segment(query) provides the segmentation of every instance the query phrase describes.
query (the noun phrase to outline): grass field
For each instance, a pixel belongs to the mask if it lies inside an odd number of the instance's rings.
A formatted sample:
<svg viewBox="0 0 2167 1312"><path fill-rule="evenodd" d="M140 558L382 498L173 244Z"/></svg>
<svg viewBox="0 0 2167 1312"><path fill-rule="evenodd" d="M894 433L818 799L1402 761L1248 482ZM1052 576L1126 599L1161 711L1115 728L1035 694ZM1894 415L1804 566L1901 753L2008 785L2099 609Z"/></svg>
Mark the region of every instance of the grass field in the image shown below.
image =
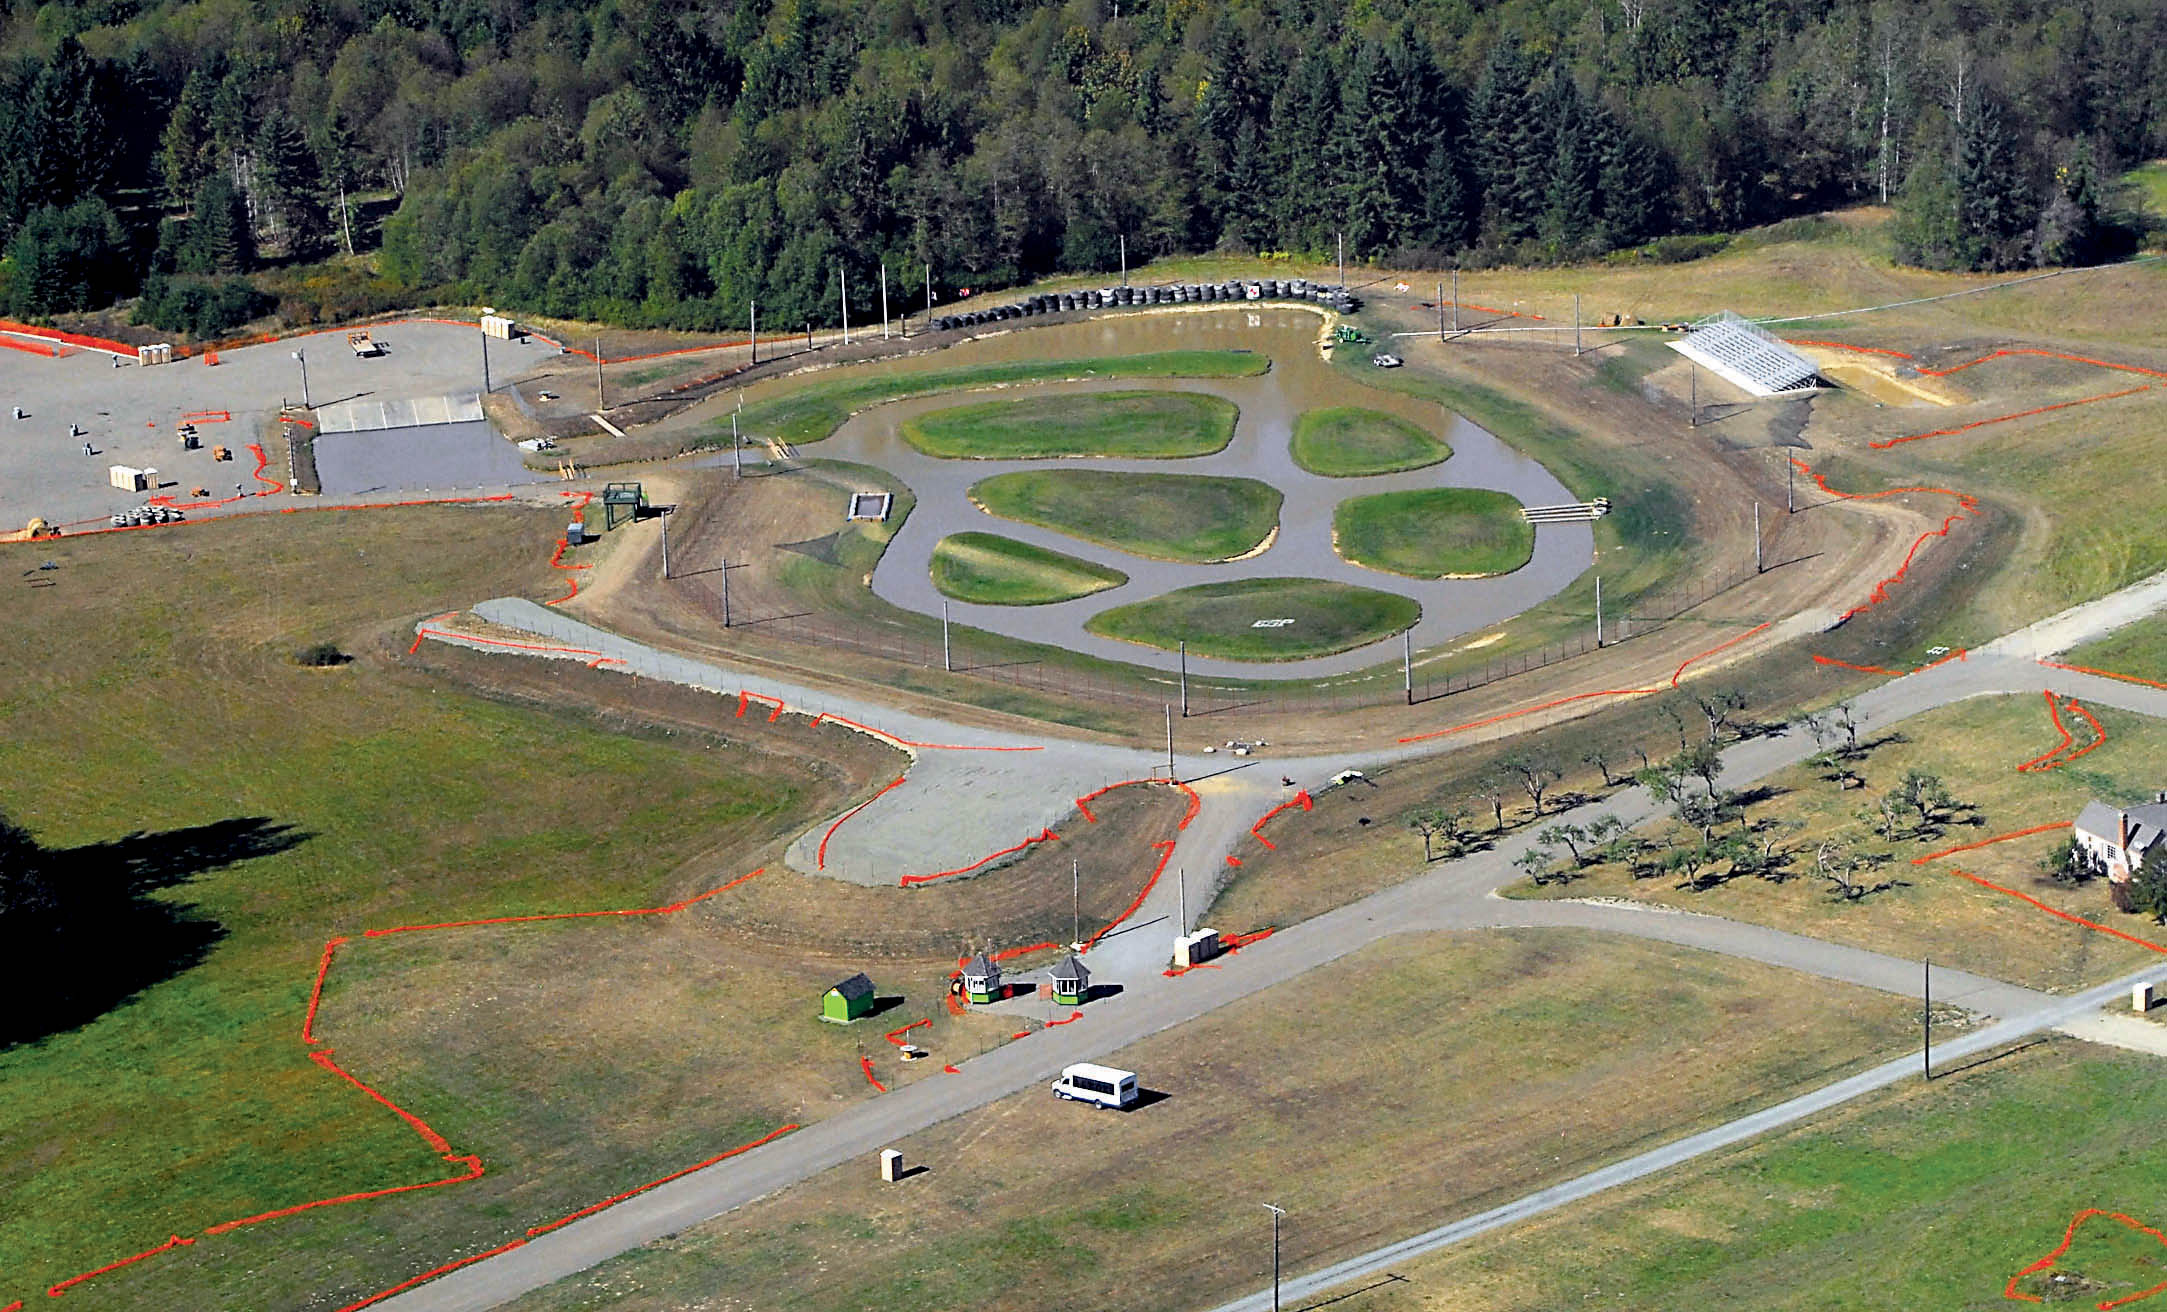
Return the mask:
<svg viewBox="0 0 2167 1312"><path fill-rule="evenodd" d="M1507 494L1479 489L1435 488L1384 493L1344 500L1334 509L1334 546L1346 560L1371 568L1417 578L1478 577L1508 573L1526 564L1532 555L1535 529L1522 518L1520 502Z"/></svg>
<svg viewBox="0 0 2167 1312"><path fill-rule="evenodd" d="M1207 455L1224 449L1232 438L1239 408L1221 397L1196 393L1156 391L1116 392L1050 395L979 403L935 411L903 422L899 430L908 443L927 455L960 459L1029 459L1071 457L1179 458Z"/></svg>
<svg viewBox="0 0 2167 1312"><path fill-rule="evenodd" d="M492 701L406 671L404 625L486 595L558 592L545 561L560 512L445 509L263 518L40 545L55 586L23 592L0 644L0 663L13 672L0 699L0 767L10 780L6 809L48 845L107 852L141 878L157 932L97 941L82 970L141 986L91 1020L0 1053L0 1184L11 1200L0 1222L6 1300L217 1222L329 1195L440 1178L448 1169L405 1124L311 1063L297 1033L325 938L378 925L667 902L742 873L807 815L836 806L893 754L841 739L819 758L784 759L710 733L651 734L595 715ZM458 1209L589 1196L631 1184L607 1134L568 1136L566 1172L541 1182L513 1168L467 1185L254 1226L70 1292L80 1306L296 1306L400 1279ZM362 1068L366 1043L338 1013L395 954L356 949L353 972L334 975L327 1021L353 1067L471 1151L508 1152L521 1103ZM523 1028L469 1029L442 1015L457 1041L406 1060L484 1069L528 1040ZM530 1088L575 1121L626 1092L593 1072L601 1041L552 1087ZM698 1142L776 1109L763 1091L715 1089ZM289 653L321 639L370 656L338 669L301 669ZM627 1000L639 985L601 975L585 1005ZM629 1135L658 1104L637 1099L611 1108ZM771 973L753 970L742 1017L750 1021Z"/></svg>
<svg viewBox="0 0 2167 1312"><path fill-rule="evenodd" d="M757 1289L761 1306L800 1312L886 1307L1032 1309L1055 1305L1203 1309L1269 1282L1271 1230L1259 1200L1286 1206L1285 1261L1295 1271L1508 1199L1823 1079L1909 1037L1902 1003L1836 985L1801 989L1783 972L1621 938L1506 933L1395 938L1109 1057L1166 1100L1122 1116L1095 1114L1031 1088L897 1145L930 1172L902 1189L882 1185L855 1162L514 1303L519 1312L694 1308Z"/></svg>
<svg viewBox="0 0 2167 1312"><path fill-rule="evenodd" d="M1123 356L1047 361L1019 361L916 372L858 373L814 380L784 394L752 403L738 417L743 432L758 437L775 437L792 444L816 441L829 435L854 412L904 397L1025 382L1091 378L1243 377L1267 372L1270 358L1242 350L1184 350ZM730 421L725 417L708 440L712 445L727 441Z"/></svg>
<svg viewBox="0 0 2167 1312"><path fill-rule="evenodd" d="M933 547L930 566L934 585L946 596L969 602L999 605L1034 605L1070 600L1127 583L1127 574L1063 553L1055 552L996 534L969 532L945 536Z"/></svg>
<svg viewBox="0 0 2167 1312"><path fill-rule="evenodd" d="M1257 549L1276 528L1282 493L1254 479L1172 474L1136 474L1062 469L1001 474L976 483L969 491L973 501L996 516L1033 524L1151 558L1197 563L1230 560Z"/></svg>
<svg viewBox="0 0 2167 1312"><path fill-rule="evenodd" d="M1451 456L1451 447L1407 420L1378 411L1357 407L1332 407L1307 411L1298 417L1290 449L1295 462L1309 472L1330 477L1357 477L1405 471L1440 463Z"/></svg>
<svg viewBox="0 0 2167 1312"><path fill-rule="evenodd" d="M1621 867L1600 866L1566 884L1515 888L1516 895L1624 897L1759 923L1913 959L1924 958L2039 988L2067 989L2108 978L2159 957L2155 953L2058 918L1950 873L1965 870L2064 910L2167 945L2167 939L2144 918L2113 912L2101 883L2070 887L2048 881L2038 863L2067 831L2044 833L1917 866L1911 858L1986 837L2072 818L2088 799L2142 801L2158 786L2158 763L2167 753L2167 724L2094 706L2107 741L2064 767L2019 773L2014 766L2045 753L2059 741L2041 697L1977 698L1905 721L1896 739L1874 749L1860 767L1867 786L1841 791L1802 766L1770 778L1768 800L1753 805L1748 816L1769 826L1767 835L1795 854L1782 879L1738 878L1698 891L1682 890L1674 877L1634 878ZM1976 813L1929 838L1880 839L1856 813L1889 790L1912 768L1936 773ZM1840 839L1848 851L1880 861L1863 882L1890 886L1846 902L1813 873L1815 844ZM2080 716L2068 715L2080 747L2091 736Z"/></svg>
<svg viewBox="0 0 2167 1312"><path fill-rule="evenodd" d="M2156 615L2118 629L2102 638L2075 648L2057 658L2064 662L2160 681L2167 681L2167 616Z"/></svg>
<svg viewBox="0 0 2167 1312"><path fill-rule="evenodd" d="M1905 1084L1809 1125L1395 1269L1404 1281L1347 1302L1357 1312L1534 1312L1594 1302L1626 1312L1726 1307L1808 1312L1830 1309L1937 1309L1984 1312L2016 1306L2002 1297L2005 1281L2054 1249L2079 1211L2093 1207L2124 1212L2154 1229L2167 1223L2153 1166L2167 1146L2167 1104L2158 1079L2158 1059L2060 1040L1927 1085ZM2055 1289L2036 1276L2018 1287L2056 1307L2087 1309L2140 1292L2163 1277L2159 1242L2112 1223L2088 1223L2056 1271L2080 1278ZM2127 1304L2141 1312L2157 1298Z"/></svg>
<svg viewBox="0 0 2167 1312"><path fill-rule="evenodd" d="M1400 595L1328 581L1284 578L1256 578L1193 586L1102 612L1088 621L1085 628L1099 635L1173 651L1185 640L1192 654L1233 660L1264 661L1301 659L1363 646L1411 627L1421 616L1420 604ZM1292 621L1258 628L1258 621Z"/></svg>

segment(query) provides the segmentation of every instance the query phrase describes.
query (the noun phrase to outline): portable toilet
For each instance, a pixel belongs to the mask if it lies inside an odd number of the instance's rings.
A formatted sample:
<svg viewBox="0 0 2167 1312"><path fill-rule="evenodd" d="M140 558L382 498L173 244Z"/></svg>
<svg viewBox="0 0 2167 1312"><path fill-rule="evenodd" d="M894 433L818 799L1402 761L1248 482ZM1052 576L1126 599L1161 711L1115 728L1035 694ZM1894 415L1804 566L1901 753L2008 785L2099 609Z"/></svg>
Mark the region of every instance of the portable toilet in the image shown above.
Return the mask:
<svg viewBox="0 0 2167 1312"><path fill-rule="evenodd" d="M1176 966L1185 968L1201 964L1221 954L1222 946L1218 932L1210 928L1201 928L1192 933L1175 939L1174 961Z"/></svg>
<svg viewBox="0 0 2167 1312"><path fill-rule="evenodd" d="M1001 969L983 953L978 953L963 965L961 974L964 994L971 1003L978 1004L990 1003L1001 1000L1003 993L1003 982Z"/></svg>
<svg viewBox="0 0 2167 1312"><path fill-rule="evenodd" d="M865 973L861 972L838 983L825 992L822 998L821 1019L835 1023L849 1023L872 1013L875 1001L874 986Z"/></svg>
<svg viewBox="0 0 2167 1312"><path fill-rule="evenodd" d="M1082 1006L1088 996L1090 972L1078 956L1071 954L1051 970L1052 1000L1059 1005Z"/></svg>

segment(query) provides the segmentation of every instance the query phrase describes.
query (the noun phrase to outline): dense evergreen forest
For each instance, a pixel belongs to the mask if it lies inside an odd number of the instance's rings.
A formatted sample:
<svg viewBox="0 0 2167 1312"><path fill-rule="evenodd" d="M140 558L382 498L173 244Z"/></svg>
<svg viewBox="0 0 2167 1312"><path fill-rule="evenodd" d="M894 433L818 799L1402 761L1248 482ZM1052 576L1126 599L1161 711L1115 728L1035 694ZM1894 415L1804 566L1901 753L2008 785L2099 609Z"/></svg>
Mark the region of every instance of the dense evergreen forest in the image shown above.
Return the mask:
<svg viewBox="0 0 2167 1312"><path fill-rule="evenodd" d="M833 320L837 269L848 268L854 303L872 307L883 262L901 303L920 304L928 264L939 296L1062 270L1111 269L1123 238L1131 259L1208 250L1327 252L1343 231L1351 257L1432 265L1570 259L1862 201L1896 204L1898 254L1931 267L1999 268L2096 260L2122 240L2106 179L2167 146L2167 6L2147 0L1072 0L180 0L12 1L0 78L0 220L8 308L20 315L93 308L140 292L137 317L177 331L217 332L270 304L241 274L368 251L379 238L376 279L318 277L314 285L370 288L289 306L290 315L334 317L398 300L488 301L531 313L703 330L744 325L750 300L773 325Z"/></svg>

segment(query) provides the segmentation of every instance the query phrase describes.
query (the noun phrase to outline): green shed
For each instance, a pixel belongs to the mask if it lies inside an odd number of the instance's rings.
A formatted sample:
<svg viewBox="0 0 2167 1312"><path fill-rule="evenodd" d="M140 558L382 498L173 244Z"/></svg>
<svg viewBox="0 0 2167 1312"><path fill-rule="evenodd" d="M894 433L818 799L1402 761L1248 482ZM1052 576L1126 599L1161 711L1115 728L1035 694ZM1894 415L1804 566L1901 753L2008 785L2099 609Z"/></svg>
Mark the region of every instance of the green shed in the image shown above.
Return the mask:
<svg viewBox="0 0 2167 1312"><path fill-rule="evenodd" d="M974 1004L985 1004L1000 1001L1006 997L1001 969L982 952L973 956L961 969L962 989L968 1001Z"/></svg>
<svg viewBox="0 0 2167 1312"><path fill-rule="evenodd" d="M872 1013L875 1002L874 984L861 972L836 984L823 994L821 1019L835 1023L849 1023Z"/></svg>

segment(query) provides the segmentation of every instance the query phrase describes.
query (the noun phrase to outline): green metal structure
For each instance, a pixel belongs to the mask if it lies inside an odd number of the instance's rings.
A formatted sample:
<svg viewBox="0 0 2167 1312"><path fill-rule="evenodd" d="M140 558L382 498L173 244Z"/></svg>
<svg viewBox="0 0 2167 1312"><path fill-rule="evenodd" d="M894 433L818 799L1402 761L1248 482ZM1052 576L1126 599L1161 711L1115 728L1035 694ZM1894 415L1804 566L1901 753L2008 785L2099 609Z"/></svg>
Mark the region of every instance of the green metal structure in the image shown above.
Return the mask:
<svg viewBox="0 0 2167 1312"><path fill-rule="evenodd" d="M821 1017L824 1021L847 1024L872 1013L875 1003L875 989L869 978L861 972L833 986L822 995Z"/></svg>

